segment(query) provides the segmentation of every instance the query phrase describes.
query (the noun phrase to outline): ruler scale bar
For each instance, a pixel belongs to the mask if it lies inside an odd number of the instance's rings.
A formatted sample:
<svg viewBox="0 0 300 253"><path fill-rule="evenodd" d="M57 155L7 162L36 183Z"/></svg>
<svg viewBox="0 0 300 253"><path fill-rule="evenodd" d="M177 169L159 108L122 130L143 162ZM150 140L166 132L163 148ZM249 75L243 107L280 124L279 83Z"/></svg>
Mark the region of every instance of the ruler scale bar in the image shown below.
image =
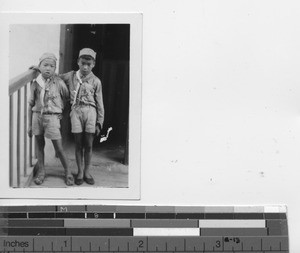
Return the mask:
<svg viewBox="0 0 300 253"><path fill-rule="evenodd" d="M42 205L38 206L0 206L0 212L32 212L30 211L39 212L39 211L46 212L52 212L50 211L59 212L75 212L82 212L86 211L93 212L101 211L123 213L121 212L129 213L137 212L141 213L145 212L150 213L190 213L188 212L197 213L259 213L286 213L286 206L245 206L234 206L230 207L224 206L177 206L125 206L96 205L80 206L73 205L57 206L53 206Z"/></svg>
<svg viewBox="0 0 300 253"><path fill-rule="evenodd" d="M199 222L198 220L190 219L184 219L178 220L180 219L175 220L165 219L159 220L161 219L153 219L151 220L132 220L132 227L135 228L159 227L168 228L172 227L179 228L181 227L186 228L199 228Z"/></svg>
<svg viewBox="0 0 300 253"><path fill-rule="evenodd" d="M136 236L200 236L200 229L198 228L152 228L148 227L150 228L137 228L133 229L133 235Z"/></svg>
<svg viewBox="0 0 300 253"><path fill-rule="evenodd" d="M41 216L45 216L47 218L85 218L85 214L93 217L99 215L107 216L108 218L112 218L115 216L116 219L130 218L143 219L214 219L276 219L286 219L286 213L264 213L236 213L232 214L212 213L208 214L202 213L161 213L163 214L155 213L119 213L97 212L71 212L65 211L67 212L16 212L12 213L4 212L0 213L0 218L26 218L28 214L29 218L45 218Z"/></svg>
<svg viewBox="0 0 300 253"><path fill-rule="evenodd" d="M75 219L66 219L64 223L64 226L67 228L77 227L86 228L92 228L96 227L103 228L130 228L130 220L128 219L124 220L104 219L105 220L100 219L96 220L92 219L85 219L81 220Z"/></svg>
<svg viewBox="0 0 300 253"><path fill-rule="evenodd" d="M54 253L65 252L157 252L199 252L256 253L288 253L288 225L285 206L231 207L171 206L78 206L0 206L0 253L15 252L50 252Z"/></svg>
<svg viewBox="0 0 300 253"><path fill-rule="evenodd" d="M69 219L82 219L86 218L95 219L139 219L143 220L150 219L175 219L173 220L181 219L189 219L210 220L208 219L214 220L218 219L219 220L228 220L228 217L224 217L217 218L210 216L206 216L203 214L194 213L188 214L177 214L176 219L172 217L176 216L174 215L162 214L161 216L153 215L147 216L144 214L135 214L131 215L131 214L126 215L114 213L88 213L85 212L81 213L0 213L0 220L5 218L9 219L44 218ZM239 215L229 220L259 220L257 219L266 220L271 220L286 219L285 214L265 214L266 217L259 216L255 216L256 215L252 214L247 215Z"/></svg>
<svg viewBox="0 0 300 253"><path fill-rule="evenodd" d="M270 248L277 251L288 251L288 237L282 237L219 237L215 236L203 237L192 237L188 236L184 237L170 236L158 236L146 237L142 236L138 237L128 237L124 236L118 237L98 237L92 236L88 238L79 236L65 237L67 236L42 236L38 237L28 236L10 238L0 236L0 245L4 247L2 251L24 251L33 251L33 244L35 251L42 251L42 247L44 247L44 251L52 251L52 246L54 251L61 251L61 247L63 247L63 251L71 251L71 247L74 252L79 251L80 247L81 247L83 251L89 251L90 247L93 250L99 251L99 246L102 252L114 252L119 251L123 252L140 251L158 252L173 251L187 252L198 251L220 251L224 246L224 251L228 251L232 250L237 251L242 251L242 244L244 251L271 251Z"/></svg>
<svg viewBox="0 0 300 253"><path fill-rule="evenodd" d="M120 228L122 227L114 228L84 228L80 227L72 228L63 228L51 227L47 228L43 227L7 227L5 228L1 228L0 235L15 236L25 235L26 236L33 235L37 236L44 235L59 235L63 236L68 235L99 236L152 236L156 235L165 236L171 236L175 235L182 236L226 236L224 235L233 236L266 236L269 234L267 229L259 228L206 228L202 229L198 228Z"/></svg>
<svg viewBox="0 0 300 253"><path fill-rule="evenodd" d="M263 220L200 220L199 223L199 227L202 228L218 228L222 227L231 228L235 227L240 228L265 228L266 226L265 221Z"/></svg>

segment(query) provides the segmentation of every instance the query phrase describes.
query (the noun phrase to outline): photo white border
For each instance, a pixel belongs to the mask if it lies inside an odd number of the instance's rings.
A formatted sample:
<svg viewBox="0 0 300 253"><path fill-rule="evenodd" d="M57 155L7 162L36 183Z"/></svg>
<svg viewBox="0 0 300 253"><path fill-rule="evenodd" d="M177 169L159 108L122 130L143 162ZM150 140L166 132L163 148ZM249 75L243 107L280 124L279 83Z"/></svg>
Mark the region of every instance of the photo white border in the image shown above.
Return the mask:
<svg viewBox="0 0 300 253"><path fill-rule="evenodd" d="M141 105L142 65L142 13L5 13L0 15L0 30L1 34L0 49L0 56L2 60L0 71L0 78L2 86L2 91L0 94L2 108L6 108L3 113L2 119L5 124L0 125L0 140L2 140L2 145L0 154L2 175L0 178L0 198L10 198L19 199L23 198L32 199L92 199L139 200L141 193L141 116ZM12 24L130 24L130 79L129 83L130 87L129 96L129 159L128 188L73 187L65 188L11 188L9 185L9 100L8 92L9 74L9 25Z"/></svg>

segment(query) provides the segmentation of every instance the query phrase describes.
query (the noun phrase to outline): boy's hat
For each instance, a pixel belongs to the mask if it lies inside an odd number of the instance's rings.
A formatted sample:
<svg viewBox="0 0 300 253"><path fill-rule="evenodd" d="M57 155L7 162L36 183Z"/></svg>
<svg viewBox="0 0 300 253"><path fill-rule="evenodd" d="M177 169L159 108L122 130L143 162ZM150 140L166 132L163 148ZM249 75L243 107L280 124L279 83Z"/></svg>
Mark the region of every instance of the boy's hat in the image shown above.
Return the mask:
<svg viewBox="0 0 300 253"><path fill-rule="evenodd" d="M52 53L44 53L40 58L39 60L40 64L43 60L47 59L51 59L55 61L56 63L57 59L56 56Z"/></svg>
<svg viewBox="0 0 300 253"><path fill-rule="evenodd" d="M79 53L79 57L84 56L82 55L86 55L91 56L95 61L96 57L96 52L89 48L85 48L81 49Z"/></svg>

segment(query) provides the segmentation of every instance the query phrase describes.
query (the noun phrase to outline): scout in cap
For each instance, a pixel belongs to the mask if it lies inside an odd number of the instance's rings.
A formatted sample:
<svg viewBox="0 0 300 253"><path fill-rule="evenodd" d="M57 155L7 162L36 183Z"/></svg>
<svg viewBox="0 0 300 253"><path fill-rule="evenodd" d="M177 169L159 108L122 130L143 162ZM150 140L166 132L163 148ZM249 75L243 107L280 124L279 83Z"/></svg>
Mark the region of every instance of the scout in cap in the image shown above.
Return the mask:
<svg viewBox="0 0 300 253"><path fill-rule="evenodd" d="M44 157L45 137L51 139L56 152L65 170L65 181L66 185L74 185L74 179L68 166L68 160L63 150L60 129L60 119L64 108L65 102L69 97L69 91L64 81L55 75L56 63L57 59L53 53L44 53L39 60L39 69L41 73L32 83L30 88L31 92L29 100L28 115L28 133L29 137L35 136L37 147L37 156L38 162L35 168L36 168L34 182L39 185L44 182L46 174L44 164Z"/></svg>
<svg viewBox="0 0 300 253"><path fill-rule="evenodd" d="M95 181L90 173L90 167L92 155L92 149L94 137L99 135L102 127L103 127L104 115L104 110L102 92L102 87L100 79L93 74L92 70L95 66L96 52L89 48L84 48L79 51L79 56L77 60L79 70L75 71L71 71L60 76L66 83L69 88L70 95L71 109L70 117L71 121L72 132L75 138L75 153L78 170L78 173L75 179L75 183L80 186L84 181L88 184L94 185Z"/></svg>

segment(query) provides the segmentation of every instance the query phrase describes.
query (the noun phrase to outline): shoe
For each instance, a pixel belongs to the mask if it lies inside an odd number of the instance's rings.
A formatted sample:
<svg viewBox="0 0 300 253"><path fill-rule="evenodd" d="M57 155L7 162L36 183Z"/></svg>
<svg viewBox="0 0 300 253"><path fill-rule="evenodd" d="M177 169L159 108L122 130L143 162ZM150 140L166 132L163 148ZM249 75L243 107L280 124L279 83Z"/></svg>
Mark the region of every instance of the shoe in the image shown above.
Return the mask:
<svg viewBox="0 0 300 253"><path fill-rule="evenodd" d="M84 177L84 181L88 184L93 185L95 184L95 182L92 176L91 178Z"/></svg>
<svg viewBox="0 0 300 253"><path fill-rule="evenodd" d="M71 186L74 185L74 179L73 175L66 175L65 178L65 183L67 186Z"/></svg>
<svg viewBox="0 0 300 253"><path fill-rule="evenodd" d="M40 185L44 182L45 178L45 175L44 174L41 174L37 175L37 176L34 180L34 181L36 185Z"/></svg>
<svg viewBox="0 0 300 253"><path fill-rule="evenodd" d="M83 178L77 178L76 176L75 180L75 184L78 185L82 185L84 181Z"/></svg>

